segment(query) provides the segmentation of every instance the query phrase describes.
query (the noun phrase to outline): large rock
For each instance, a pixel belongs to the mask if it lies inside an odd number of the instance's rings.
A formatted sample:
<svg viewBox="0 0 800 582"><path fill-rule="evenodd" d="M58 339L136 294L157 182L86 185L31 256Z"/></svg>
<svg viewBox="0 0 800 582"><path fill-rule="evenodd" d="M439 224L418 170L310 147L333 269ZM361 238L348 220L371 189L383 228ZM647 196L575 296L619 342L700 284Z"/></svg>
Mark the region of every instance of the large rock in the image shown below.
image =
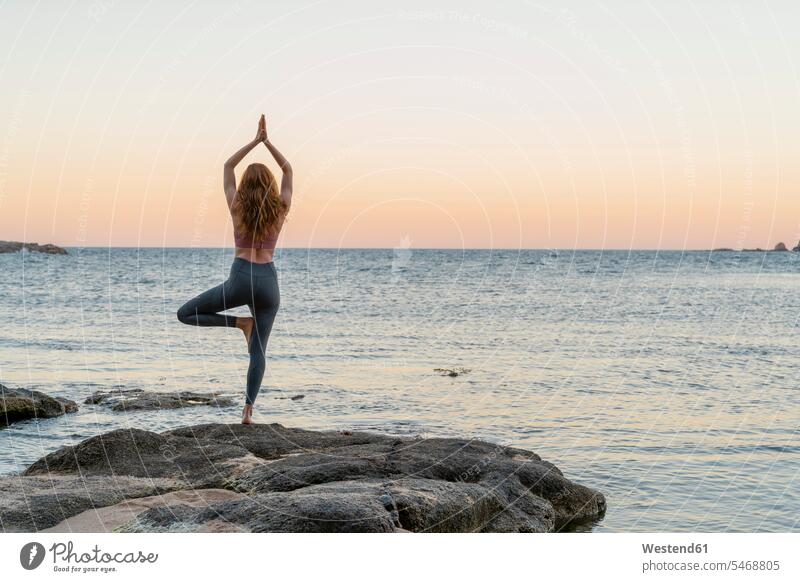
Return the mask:
<svg viewBox="0 0 800 582"><path fill-rule="evenodd" d="M40 245L37 243L26 243L14 241L0 241L0 254L5 253L18 252L24 249L32 252L36 252L48 254L55 254L66 255L67 251L63 248L49 243L48 244Z"/></svg>
<svg viewBox="0 0 800 582"><path fill-rule="evenodd" d="M182 483L184 488L199 488L220 487L228 478L261 462L243 447L234 443L214 442L209 440L163 434L132 428L115 430L86 440L76 445L65 446L33 463L23 472L23 476L40 475L62 475L77 474L84 475L127 476L143 478L172 478Z"/></svg>
<svg viewBox="0 0 800 582"><path fill-rule="evenodd" d="M207 393L190 391L170 392L147 391L139 388L132 389L118 389L97 391L85 400L84 404L101 405L107 406L114 411L132 411L181 408L195 406L210 406L223 407L235 405L236 401L232 395L226 395L216 392Z"/></svg>
<svg viewBox="0 0 800 582"><path fill-rule="evenodd" d="M147 479L128 477L111 478L98 475L87 476L69 475L27 476L12 475L0 477L0 528L5 532L34 532L50 528L71 517L85 511L117 504L128 499L155 495L182 488L183 484L171 479Z"/></svg>
<svg viewBox="0 0 800 582"><path fill-rule="evenodd" d="M786 246L783 242L779 242L774 248L774 251L788 251L787 247Z"/></svg>
<svg viewBox="0 0 800 582"><path fill-rule="evenodd" d="M240 500L216 503L204 508L191 507L184 504L155 508L144 512L118 530L125 532L191 532L202 531L209 522L222 520L246 532L394 532L401 526L382 502L383 489L379 483L350 481L305 488L289 494L273 494L259 495Z"/></svg>
<svg viewBox="0 0 800 582"><path fill-rule="evenodd" d="M210 522L221 520L236 527L238 531L259 532L303 532L312 533L355 532L460 532L505 531L494 523L508 506L503 498L492 491L473 483L457 483L408 478L395 481L371 479L334 482L300 488L287 493L260 494L244 499L219 503L202 508L179 505L166 508L160 507L144 512L118 530L128 532L183 532L204 531ZM508 531L544 532L553 530L552 512L542 501L535 515L527 516L524 528L519 522Z"/></svg>
<svg viewBox="0 0 800 582"><path fill-rule="evenodd" d="M77 411L78 407L74 401L59 397L53 397L38 391L22 388L10 388L0 383L0 426L5 426L14 422L35 418L50 418Z"/></svg>
<svg viewBox="0 0 800 582"><path fill-rule="evenodd" d="M243 447L259 458L271 460L294 454L324 451L360 444L393 442L394 438L378 434L359 432L346 434L337 432L315 431L293 428L288 428L276 423L247 425L239 424L201 424L169 430L161 434L170 436L190 438L199 440L232 444Z"/></svg>
<svg viewBox="0 0 800 582"><path fill-rule="evenodd" d="M245 498L244 494L222 489L197 489L193 490L179 490L161 494L131 499L112 505L90 509L68 518L54 526L40 531L47 533L86 532L112 532L123 526L150 508L164 508L177 505L186 505L192 507L206 507L212 503L228 500ZM233 524L219 520L208 520L198 531L204 532L245 531Z"/></svg>
<svg viewBox="0 0 800 582"><path fill-rule="evenodd" d="M507 507L509 513L493 527L525 531L538 531L564 528L572 524L589 521L605 511L605 499L596 492L567 480L558 468L529 451L464 439L433 439L417 440L395 439L390 443L371 443L337 448L332 451L289 456L271 463L257 466L250 471L231 480L230 487L251 494L292 491L314 485L365 479L380 479L405 483L395 494L411 500L435 500L428 513L435 507L448 507L464 511L464 506L470 506L469 514L477 513L487 519L478 520L485 526ZM478 510L478 503L469 503L459 498L468 490L484 502L493 498L494 513ZM432 524L413 519L413 530L438 528ZM442 484L476 485L472 487L442 488ZM404 511L411 517L414 503L406 503ZM524 510L529 504L532 512Z"/></svg>
<svg viewBox="0 0 800 582"><path fill-rule="evenodd" d="M369 433L321 432L288 428L275 424L205 424L156 433L139 430L116 430L59 450L35 462L17 479L43 479L45 475L66 479L83 475L101 481L156 479L182 490L226 489L232 498L187 501L179 496L131 490L131 498L159 495L157 502L121 505L111 512L116 531L387 532L542 532L563 530L601 518L607 506L603 494L568 480L557 467L530 451L468 439L442 438L401 438ZM71 531L102 526L84 516L68 526ZM90 508L75 503L59 515L65 520ZM142 511L122 525L120 515L131 516L137 508ZM126 501L116 497L105 505L116 505ZM40 518L28 520L41 530ZM18 516L10 521L18 525L24 522Z"/></svg>

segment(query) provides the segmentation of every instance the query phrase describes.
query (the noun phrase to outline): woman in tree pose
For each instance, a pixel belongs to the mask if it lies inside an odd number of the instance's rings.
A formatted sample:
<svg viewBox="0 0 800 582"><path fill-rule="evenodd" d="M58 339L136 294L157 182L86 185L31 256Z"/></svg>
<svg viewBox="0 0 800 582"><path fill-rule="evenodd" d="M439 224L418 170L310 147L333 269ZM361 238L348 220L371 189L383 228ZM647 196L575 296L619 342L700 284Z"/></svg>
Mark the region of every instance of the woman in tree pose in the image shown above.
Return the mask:
<svg viewBox="0 0 800 582"><path fill-rule="evenodd" d="M293 175L290 164L268 139L265 118L262 114L255 138L236 152L225 162L223 172L224 191L234 227L235 255L228 279L223 283L196 296L181 306L177 313L178 320L188 325L236 327L244 332L250 357L245 404L242 416L242 424L251 424L254 403L260 388L266 365L265 353L268 340L280 302L280 295L273 257L277 239L291 204ZM234 168L259 142L264 144L280 167L283 175L279 186L273 174L263 163L253 163L247 167L237 188ZM240 317L219 313L222 311L247 304L252 317Z"/></svg>

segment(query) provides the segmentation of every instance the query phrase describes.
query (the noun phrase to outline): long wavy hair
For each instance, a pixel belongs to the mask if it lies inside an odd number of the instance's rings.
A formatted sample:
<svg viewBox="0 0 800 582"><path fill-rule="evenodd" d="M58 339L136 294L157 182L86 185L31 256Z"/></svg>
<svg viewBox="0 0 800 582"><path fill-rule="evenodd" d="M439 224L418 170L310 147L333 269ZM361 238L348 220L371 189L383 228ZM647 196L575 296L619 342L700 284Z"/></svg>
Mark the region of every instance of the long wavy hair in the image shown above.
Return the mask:
<svg viewBox="0 0 800 582"><path fill-rule="evenodd" d="M272 235L276 235L287 211L287 206L281 198L278 184L273 174L263 163L253 163L248 166L241 178L232 207L232 214L236 229L240 234L250 236L253 241L259 241Z"/></svg>

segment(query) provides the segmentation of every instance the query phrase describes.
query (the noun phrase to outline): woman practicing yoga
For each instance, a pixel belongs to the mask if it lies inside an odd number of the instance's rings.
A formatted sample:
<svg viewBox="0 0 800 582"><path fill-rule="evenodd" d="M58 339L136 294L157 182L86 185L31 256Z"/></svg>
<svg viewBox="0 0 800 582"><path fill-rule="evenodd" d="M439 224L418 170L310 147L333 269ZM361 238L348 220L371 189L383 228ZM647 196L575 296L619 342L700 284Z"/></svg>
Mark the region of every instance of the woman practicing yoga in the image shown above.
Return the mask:
<svg viewBox="0 0 800 582"><path fill-rule="evenodd" d="M261 115L256 137L231 156L224 164L223 179L225 195L234 225L235 255L228 279L223 283L198 295L181 306L177 313L179 321L190 325L236 327L244 332L250 357L247 379L246 399L242 417L242 424L252 424L253 405L260 388L266 365L266 346L280 302L280 296L273 256L276 242L292 200L292 167L268 139L265 118ZM270 170L264 164L254 163L247 167L237 189L234 168L258 143L263 143L281 168L282 174L280 189ZM252 317L240 317L218 313L242 305L248 305Z"/></svg>

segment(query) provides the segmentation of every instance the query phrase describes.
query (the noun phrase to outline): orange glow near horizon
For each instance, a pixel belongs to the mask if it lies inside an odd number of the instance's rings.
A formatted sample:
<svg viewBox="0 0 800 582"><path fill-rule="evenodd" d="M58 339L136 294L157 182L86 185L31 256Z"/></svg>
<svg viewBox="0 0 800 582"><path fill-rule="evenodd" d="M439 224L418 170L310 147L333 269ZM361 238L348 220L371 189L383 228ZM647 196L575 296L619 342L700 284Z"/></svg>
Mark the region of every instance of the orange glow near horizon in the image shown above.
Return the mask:
<svg viewBox="0 0 800 582"><path fill-rule="evenodd" d="M215 247L232 245L231 226L222 191L222 161L253 136L259 113L266 112L272 141L290 159L295 171L295 201L279 245L287 247L551 248L689 249L794 246L800 238L798 77L790 54L800 54L798 37L782 27L791 4L770 6L770 13L751 7L595 7L579 14L555 8L510 3L478 17L458 4L433 12L422 4L388 12L361 1L336 6L230 9L202 3L188 7L110 5L101 15L55 6L17 5L3 9L0 42L8 59L0 68L0 238L72 246ZM261 145L243 162L266 161L278 172Z"/></svg>

